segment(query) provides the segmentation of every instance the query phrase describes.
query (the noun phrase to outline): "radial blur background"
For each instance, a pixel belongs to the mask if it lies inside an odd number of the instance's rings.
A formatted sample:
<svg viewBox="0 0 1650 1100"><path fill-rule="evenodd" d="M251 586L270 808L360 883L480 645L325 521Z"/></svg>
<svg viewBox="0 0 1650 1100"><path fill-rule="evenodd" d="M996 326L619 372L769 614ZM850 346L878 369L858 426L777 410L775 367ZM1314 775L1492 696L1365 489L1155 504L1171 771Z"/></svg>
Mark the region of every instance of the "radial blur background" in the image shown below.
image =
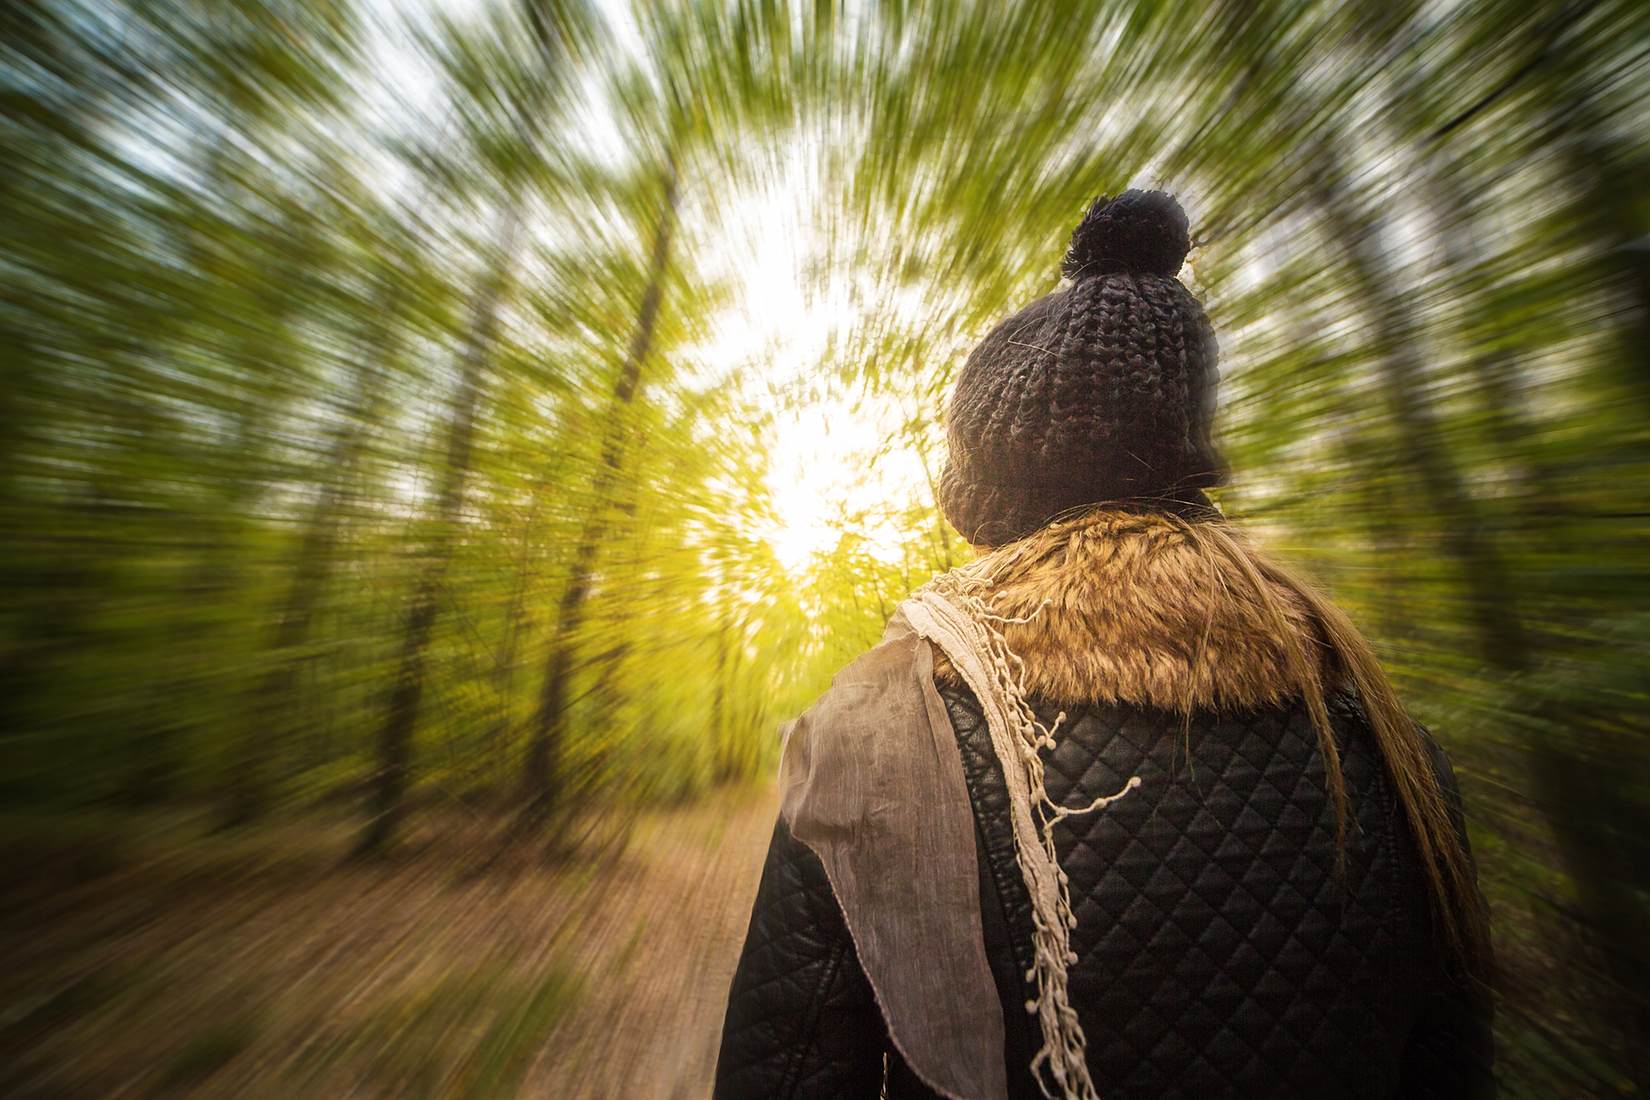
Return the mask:
<svg viewBox="0 0 1650 1100"><path fill-rule="evenodd" d="M0 1092L15 1098L689 1096L706 1093L725 994L772 817L777 722L804 708L912 589L970 554L935 509L946 395L967 350L1000 317L1054 286L1066 235L1092 197L1134 185L1172 189L1192 216L1196 246L1181 278L1206 301L1223 343L1220 438L1236 472L1222 508L1330 590L1377 643L1410 704L1454 755L1504 971L1497 1019L1504 1096L1650 1097L1650 4L1630 0L835 3L530 0L22 0L0 13L0 525L0 881Z"/></svg>

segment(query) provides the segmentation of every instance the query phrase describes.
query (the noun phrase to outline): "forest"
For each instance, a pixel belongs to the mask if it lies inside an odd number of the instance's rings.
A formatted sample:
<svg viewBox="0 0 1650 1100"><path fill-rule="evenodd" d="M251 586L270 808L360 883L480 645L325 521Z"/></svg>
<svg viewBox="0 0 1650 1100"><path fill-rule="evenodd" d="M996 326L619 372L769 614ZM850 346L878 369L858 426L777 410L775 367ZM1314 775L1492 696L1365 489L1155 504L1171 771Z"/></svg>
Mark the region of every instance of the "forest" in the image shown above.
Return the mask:
<svg viewBox="0 0 1650 1100"><path fill-rule="evenodd" d="M1220 442L1235 471L1218 505L1345 606L1456 764L1501 966L1496 1024L1505 1097L1650 1097L1650 7L1636 1L912 0L27 0L0 13L0 525L0 848L7 901L0 919L0 1093L22 1097L686 1095L702 1083L772 815L779 723L806 708L915 587L973 555L936 508L947 393L968 350L996 321L1055 285L1065 237L1089 200L1134 185L1174 190L1193 218L1194 249L1181 277L1205 303L1222 342ZM679 988L629 986L651 958L681 965Z"/></svg>

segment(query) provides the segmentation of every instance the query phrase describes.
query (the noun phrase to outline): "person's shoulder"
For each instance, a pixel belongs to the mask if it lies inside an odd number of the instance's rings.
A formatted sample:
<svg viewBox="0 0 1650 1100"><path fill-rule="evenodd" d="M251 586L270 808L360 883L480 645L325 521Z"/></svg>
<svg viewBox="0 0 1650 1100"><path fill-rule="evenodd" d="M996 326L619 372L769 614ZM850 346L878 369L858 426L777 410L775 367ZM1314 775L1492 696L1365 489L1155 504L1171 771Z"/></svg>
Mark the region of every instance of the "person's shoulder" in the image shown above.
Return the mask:
<svg viewBox="0 0 1650 1100"><path fill-rule="evenodd" d="M786 741L799 737L825 742L858 741L897 720L921 704L922 678L931 675L932 664L927 642L899 623L891 623L881 640L839 669L828 687L803 714L786 726Z"/></svg>

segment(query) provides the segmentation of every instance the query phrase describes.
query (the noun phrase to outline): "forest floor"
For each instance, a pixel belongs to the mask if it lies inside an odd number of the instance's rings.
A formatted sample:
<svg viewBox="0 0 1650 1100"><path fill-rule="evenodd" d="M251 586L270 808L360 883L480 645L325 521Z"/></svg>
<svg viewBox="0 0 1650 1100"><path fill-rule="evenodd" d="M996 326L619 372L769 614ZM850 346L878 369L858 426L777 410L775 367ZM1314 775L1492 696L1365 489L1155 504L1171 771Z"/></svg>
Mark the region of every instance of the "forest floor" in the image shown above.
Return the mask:
<svg viewBox="0 0 1650 1100"><path fill-rule="evenodd" d="M180 839L181 824L113 842L106 833L41 836L0 857L5 902L0 933L0 1093L21 1100L135 1097L362 1097L400 1100L535 1097L687 1098L708 1096L727 986L737 959L776 805L771 790L724 790L688 807L645 814L633 824L626 844L551 865L537 860L497 861L477 870L485 846L474 818L425 816L396 859L373 865L347 862L348 824L292 823L246 837Z"/></svg>

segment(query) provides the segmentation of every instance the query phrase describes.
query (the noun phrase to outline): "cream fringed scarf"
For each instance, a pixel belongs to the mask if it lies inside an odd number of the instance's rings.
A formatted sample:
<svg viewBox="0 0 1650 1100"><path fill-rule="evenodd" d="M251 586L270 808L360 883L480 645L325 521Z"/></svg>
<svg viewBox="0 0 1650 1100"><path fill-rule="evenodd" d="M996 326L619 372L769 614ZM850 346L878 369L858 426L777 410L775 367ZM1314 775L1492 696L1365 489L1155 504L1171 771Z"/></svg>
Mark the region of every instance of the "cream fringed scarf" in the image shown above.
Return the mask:
<svg viewBox="0 0 1650 1100"><path fill-rule="evenodd" d="M1032 1067L1047 1096L1097 1100L1085 1061L1084 1036L1065 989L1073 918L1065 875L1058 867L1051 825L1069 814L1095 811L1139 784L1136 777L1122 790L1076 810L1055 806L1046 797L1038 748L1052 743L1053 731L1040 724L1025 701L1022 665L1006 645L970 569L941 576L899 607L880 645L843 670L817 704L787 729L781 769L782 814L794 835L820 856L895 1044L913 1070L934 1090L956 1100L1003 1100L1007 1087L1001 1008L984 949L972 812L953 729L933 681L932 642L980 700L1011 797L1016 851L1033 907L1036 998L1026 1006L1038 1016L1045 1042Z"/></svg>
<svg viewBox="0 0 1650 1100"><path fill-rule="evenodd" d="M1045 1095L1099 1100L1087 1068L1085 1036L1067 994L1067 967L1077 959L1070 946L1070 933L1076 922L1071 906L1067 876L1059 867L1052 826L1063 818L1100 809L1141 785L1136 775L1122 789L1077 808L1058 806L1047 797L1040 748L1052 748L1063 711L1052 728L1043 726L1025 699L1023 663L1007 647L997 624L1004 621L985 604L981 584L962 570L939 577L903 605L904 613L919 635L940 646L981 704L1010 795L1016 852L1032 905L1035 963L1027 981L1035 980L1037 997L1026 1006L1037 1015L1044 1042L1031 1067Z"/></svg>

